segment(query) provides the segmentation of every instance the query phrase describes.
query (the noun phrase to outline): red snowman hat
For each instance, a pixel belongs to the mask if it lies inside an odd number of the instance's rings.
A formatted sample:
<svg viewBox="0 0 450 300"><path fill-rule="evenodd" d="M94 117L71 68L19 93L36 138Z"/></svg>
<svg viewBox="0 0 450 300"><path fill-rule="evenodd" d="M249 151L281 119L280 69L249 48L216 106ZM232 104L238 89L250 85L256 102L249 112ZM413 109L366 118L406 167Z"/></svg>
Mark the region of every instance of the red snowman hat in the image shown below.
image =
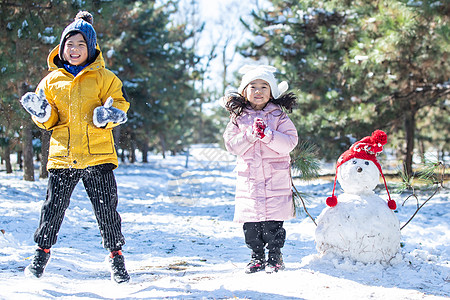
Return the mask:
<svg viewBox="0 0 450 300"><path fill-rule="evenodd" d="M387 186L385 178L383 174L381 166L377 160L376 155L383 151L383 147L387 142L387 136L385 132L380 130L375 130L370 137L368 136L355 143L346 151L340 156L337 162L336 171L332 196L326 199L326 204L331 207L337 206L337 197L334 195L335 191L337 176L338 168L344 163L354 158L372 161L377 167L383 179L387 193L389 198L388 205L390 209L395 210L396 208L396 202L391 199Z"/></svg>

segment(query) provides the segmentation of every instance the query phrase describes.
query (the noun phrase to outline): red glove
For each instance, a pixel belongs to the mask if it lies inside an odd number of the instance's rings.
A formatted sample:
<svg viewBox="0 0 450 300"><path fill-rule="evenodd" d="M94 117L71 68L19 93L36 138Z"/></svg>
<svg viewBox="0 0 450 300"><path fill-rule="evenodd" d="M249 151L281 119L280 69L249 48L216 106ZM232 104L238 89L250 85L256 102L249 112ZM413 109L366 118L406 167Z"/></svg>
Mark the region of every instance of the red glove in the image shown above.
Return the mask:
<svg viewBox="0 0 450 300"><path fill-rule="evenodd" d="M261 139L265 137L264 130L265 130L267 126L264 121L263 119L257 117L257 118L254 119L253 128L253 134L257 137Z"/></svg>

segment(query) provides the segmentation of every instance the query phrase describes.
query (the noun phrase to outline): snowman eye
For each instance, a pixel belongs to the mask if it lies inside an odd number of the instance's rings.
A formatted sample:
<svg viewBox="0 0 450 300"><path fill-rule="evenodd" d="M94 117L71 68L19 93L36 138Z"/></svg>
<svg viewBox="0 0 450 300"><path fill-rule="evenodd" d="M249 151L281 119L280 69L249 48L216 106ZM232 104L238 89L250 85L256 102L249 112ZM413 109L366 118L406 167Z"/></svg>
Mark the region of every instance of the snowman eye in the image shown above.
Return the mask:
<svg viewBox="0 0 450 300"><path fill-rule="evenodd" d="M369 165L369 162L367 161L365 161L365 165Z"/></svg>
<svg viewBox="0 0 450 300"><path fill-rule="evenodd" d="M354 165L355 164L358 162L355 160L352 161Z"/></svg>

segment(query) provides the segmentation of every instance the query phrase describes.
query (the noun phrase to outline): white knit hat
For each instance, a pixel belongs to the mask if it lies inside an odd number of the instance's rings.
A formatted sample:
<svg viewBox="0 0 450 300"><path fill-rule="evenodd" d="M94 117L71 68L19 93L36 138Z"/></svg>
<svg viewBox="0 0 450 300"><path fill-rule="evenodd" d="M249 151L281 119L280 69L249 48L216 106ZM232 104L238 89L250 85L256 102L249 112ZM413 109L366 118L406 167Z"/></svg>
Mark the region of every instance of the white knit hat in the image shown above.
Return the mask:
<svg viewBox="0 0 450 300"><path fill-rule="evenodd" d="M248 84L253 81L257 79L261 79L269 83L271 90L272 96L276 99L285 92L286 92L288 88L288 84L285 80L278 85L273 73L277 71L275 67L267 65L245 65L239 69L239 73L244 74L240 85L238 89L238 93L242 94L243 91Z"/></svg>

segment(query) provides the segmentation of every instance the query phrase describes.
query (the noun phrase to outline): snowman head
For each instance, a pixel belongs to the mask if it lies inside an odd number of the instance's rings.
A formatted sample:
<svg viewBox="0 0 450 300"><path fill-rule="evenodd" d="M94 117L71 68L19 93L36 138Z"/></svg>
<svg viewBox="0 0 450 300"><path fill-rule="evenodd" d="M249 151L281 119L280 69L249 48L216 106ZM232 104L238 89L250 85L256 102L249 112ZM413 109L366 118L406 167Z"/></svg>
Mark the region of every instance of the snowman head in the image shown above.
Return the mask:
<svg viewBox="0 0 450 300"><path fill-rule="evenodd" d="M338 180L345 192L355 194L368 193L373 190L378 182L379 174L382 176L386 189L389 198L388 205L391 209L396 209L396 205L395 201L391 200L387 185L381 167L376 157L382 150L387 141L387 137L386 133L380 130L375 130L371 136L367 136L355 143L338 158L336 169L336 173L332 195L326 199L326 204L331 207L336 206L337 204L337 198L334 193L335 192L336 182ZM364 170L368 170L372 164L374 165L376 170L372 170L369 174L365 174Z"/></svg>
<svg viewBox="0 0 450 300"><path fill-rule="evenodd" d="M366 160L357 158L353 158L340 165L339 169L337 173L337 180L345 193L360 195L358 194L368 194L373 193L374 188L376 187L379 182L380 173L377 166L370 160Z"/></svg>

